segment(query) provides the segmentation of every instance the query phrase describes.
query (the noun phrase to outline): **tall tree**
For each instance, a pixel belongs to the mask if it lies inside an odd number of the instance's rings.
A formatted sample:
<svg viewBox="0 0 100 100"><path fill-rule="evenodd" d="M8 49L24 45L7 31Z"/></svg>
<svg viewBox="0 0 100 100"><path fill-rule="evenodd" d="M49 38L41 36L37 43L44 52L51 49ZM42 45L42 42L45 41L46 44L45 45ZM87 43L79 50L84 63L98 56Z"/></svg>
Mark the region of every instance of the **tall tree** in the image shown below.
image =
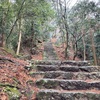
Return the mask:
<svg viewBox="0 0 100 100"><path fill-rule="evenodd" d="M94 2L93 1L89 2L89 0L88 1L84 0L85 1L82 1L76 4L71 10L69 16L69 29L73 39L74 39L74 43L75 43L79 44L77 46L77 50L80 49L82 49L84 53L83 53L84 55L84 59L85 59L85 56L86 55L85 52L86 54L88 50L89 52L90 47L88 48L86 47L94 45L91 43L93 42L88 41L90 40L88 36L89 36L90 33L89 32L90 29L92 28L94 31L95 32L91 34L94 34L93 37L93 39L96 33L97 35L98 31L96 30L95 29L97 25L98 27L99 21L99 17L100 19L99 12L98 10L100 9L98 5L99 4L97 4ZM88 53L89 57L92 54ZM94 59L96 62L95 57L96 59L96 55L95 55ZM80 45L83 43L84 46ZM95 53L93 53L92 56L95 54L97 54ZM86 58L86 59L90 59L91 58ZM84 31L83 29L84 27ZM94 51L96 52L96 50ZM80 34L81 33L83 34Z"/></svg>

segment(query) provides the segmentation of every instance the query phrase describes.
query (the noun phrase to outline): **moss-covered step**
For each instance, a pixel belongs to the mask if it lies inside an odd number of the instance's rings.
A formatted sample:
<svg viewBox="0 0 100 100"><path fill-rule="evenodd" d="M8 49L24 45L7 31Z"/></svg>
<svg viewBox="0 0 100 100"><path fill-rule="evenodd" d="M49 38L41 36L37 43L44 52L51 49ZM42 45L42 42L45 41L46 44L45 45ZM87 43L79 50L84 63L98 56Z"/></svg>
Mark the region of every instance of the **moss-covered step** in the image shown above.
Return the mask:
<svg viewBox="0 0 100 100"><path fill-rule="evenodd" d="M95 80L99 80L100 78L100 72L93 72L89 73L85 72L71 72L57 71L49 71L51 72L47 71L49 72L45 72L39 71L41 72L31 72L28 74L32 77L39 77L53 79L65 79L69 80L67 79L71 80L69 79L83 80L89 80L87 79Z"/></svg>
<svg viewBox="0 0 100 100"><path fill-rule="evenodd" d="M60 66L60 69L58 70L69 72L100 72L100 67L98 66L69 66L64 65Z"/></svg>
<svg viewBox="0 0 100 100"><path fill-rule="evenodd" d="M91 64L87 61L75 61L69 60L67 61L63 61L62 60L61 65L65 65L78 66L87 66Z"/></svg>
<svg viewBox="0 0 100 100"><path fill-rule="evenodd" d="M47 59L50 60L57 60L58 58L56 53L53 47L51 42L47 42L45 43L44 44L44 53L45 51L44 59L47 60Z"/></svg>
<svg viewBox="0 0 100 100"><path fill-rule="evenodd" d="M100 67L96 66L68 66L64 65L60 66L56 65L36 65L38 71L60 71L73 72L100 72Z"/></svg>
<svg viewBox="0 0 100 100"><path fill-rule="evenodd" d="M70 72L56 71L49 71L51 72L47 72L44 74L44 78L57 79L68 79L66 80L70 79L83 80L93 79L94 80L99 80L100 78L100 72L93 72L89 73L83 72L76 72L72 73L74 72Z"/></svg>
<svg viewBox="0 0 100 100"><path fill-rule="evenodd" d="M38 72L31 72L33 71L29 72L29 75L34 78L34 77L40 79L38 78L43 78L45 74L45 72L40 72L42 71Z"/></svg>
<svg viewBox="0 0 100 100"><path fill-rule="evenodd" d="M63 90L61 89L66 90L85 90L92 89L96 89L100 90L100 81L94 81L88 82L81 80L68 80L54 79L41 79L37 81L36 84L38 87L42 89L42 88L45 89L45 88L48 89L60 89Z"/></svg>
<svg viewBox="0 0 100 100"><path fill-rule="evenodd" d="M69 60L65 61L55 60L31 60L32 65L33 64L40 65L69 65L73 66L71 65L76 66L87 66L91 64L87 61L77 61Z"/></svg>
<svg viewBox="0 0 100 100"><path fill-rule="evenodd" d="M50 90L40 90L37 95L37 100L100 100L100 92L96 91L98 92L86 91L64 91Z"/></svg>
<svg viewBox="0 0 100 100"><path fill-rule="evenodd" d="M59 66L57 65L37 65L37 70L40 71L55 71L59 70Z"/></svg>
<svg viewBox="0 0 100 100"><path fill-rule="evenodd" d="M60 65L61 63L61 61L59 60L31 60L31 63L37 65Z"/></svg>

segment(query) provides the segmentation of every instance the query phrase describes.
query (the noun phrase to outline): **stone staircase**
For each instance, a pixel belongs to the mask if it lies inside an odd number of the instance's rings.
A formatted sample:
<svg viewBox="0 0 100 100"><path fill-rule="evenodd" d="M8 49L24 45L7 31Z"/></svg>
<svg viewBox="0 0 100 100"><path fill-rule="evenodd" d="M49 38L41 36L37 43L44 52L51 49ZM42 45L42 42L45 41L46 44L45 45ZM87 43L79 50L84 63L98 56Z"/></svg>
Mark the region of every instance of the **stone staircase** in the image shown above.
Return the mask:
<svg viewBox="0 0 100 100"><path fill-rule="evenodd" d="M55 51L51 42L48 42L44 44L44 59L47 60L57 60L58 58Z"/></svg>
<svg viewBox="0 0 100 100"><path fill-rule="evenodd" d="M50 60L46 60L48 61L43 61L33 62L34 65L35 63L36 68L36 72L31 73L31 76L34 77L41 77L36 81L36 85L39 89L38 93L37 94L37 100L100 100L100 67L94 66L90 66L88 62L84 61L77 61L79 62L73 61L68 61Z"/></svg>

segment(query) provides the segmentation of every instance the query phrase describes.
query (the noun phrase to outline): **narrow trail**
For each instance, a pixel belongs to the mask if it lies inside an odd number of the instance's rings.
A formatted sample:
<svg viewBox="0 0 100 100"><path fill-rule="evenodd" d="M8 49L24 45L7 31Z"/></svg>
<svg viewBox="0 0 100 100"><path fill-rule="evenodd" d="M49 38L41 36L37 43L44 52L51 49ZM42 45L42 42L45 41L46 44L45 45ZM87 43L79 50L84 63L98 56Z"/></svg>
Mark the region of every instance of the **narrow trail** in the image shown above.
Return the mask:
<svg viewBox="0 0 100 100"><path fill-rule="evenodd" d="M51 42L48 42L44 44L44 60L58 60L58 59L57 55L53 47Z"/></svg>

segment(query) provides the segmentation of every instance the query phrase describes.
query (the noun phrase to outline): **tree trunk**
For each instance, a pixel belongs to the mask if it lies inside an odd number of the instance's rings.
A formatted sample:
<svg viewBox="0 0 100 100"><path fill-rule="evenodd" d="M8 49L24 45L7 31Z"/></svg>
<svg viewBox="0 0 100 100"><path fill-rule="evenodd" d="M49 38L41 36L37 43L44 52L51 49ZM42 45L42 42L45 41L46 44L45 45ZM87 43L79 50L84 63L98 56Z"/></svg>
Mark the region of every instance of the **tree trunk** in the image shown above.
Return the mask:
<svg viewBox="0 0 100 100"><path fill-rule="evenodd" d="M31 46L31 50L35 44L35 40L34 27L34 22L32 20L31 25L31 34L32 32L31 39L32 37Z"/></svg>
<svg viewBox="0 0 100 100"><path fill-rule="evenodd" d="M21 30L21 18L19 21L19 37L17 49L16 55L19 55L21 42L22 33Z"/></svg>
<svg viewBox="0 0 100 100"><path fill-rule="evenodd" d="M86 58L86 50L84 37L82 38L84 49L84 56L83 57L85 62Z"/></svg>
<svg viewBox="0 0 100 100"><path fill-rule="evenodd" d="M34 21L32 21L31 24L31 47L30 48L31 54L36 54L36 48L37 46L36 41L36 37L34 29Z"/></svg>
<svg viewBox="0 0 100 100"><path fill-rule="evenodd" d="M97 65L97 61L96 54L95 46L93 36L93 31L94 30L90 29L90 37L92 46L93 56L94 60L94 64Z"/></svg>
<svg viewBox="0 0 100 100"><path fill-rule="evenodd" d="M19 10L18 13L17 17L14 23L11 28L10 33L8 35L6 39L6 43L7 43L9 38L12 33L15 26L18 20L20 20L20 14L24 4L25 0L23 0Z"/></svg>
<svg viewBox="0 0 100 100"><path fill-rule="evenodd" d="M84 36L82 38L83 45L84 47L84 55L83 53L84 56L83 57L85 62L86 58L86 49ZM84 34L84 30L82 28L82 35L85 35Z"/></svg>
<svg viewBox="0 0 100 100"><path fill-rule="evenodd" d="M5 21L5 17L3 13L2 22L2 27L1 25L2 30L1 41L1 47L5 47L5 33L4 35L5 31L4 33Z"/></svg>
<svg viewBox="0 0 100 100"><path fill-rule="evenodd" d="M63 12L63 5L60 3L63 1L59 0L59 4L61 15L62 18L61 18L64 24L65 29L66 33L66 43L65 54L65 58L69 57L68 56L68 44L69 40L68 42L69 37L68 28L67 19L67 15L66 17L67 13L66 10L67 12L66 7L67 7L66 4L66 0L64 0L64 5L65 3L64 10L64 15Z"/></svg>
<svg viewBox="0 0 100 100"><path fill-rule="evenodd" d="M65 54L66 59L68 56L68 32L66 32L66 43ZM67 30L66 29L66 31L67 31Z"/></svg>
<svg viewBox="0 0 100 100"><path fill-rule="evenodd" d="M73 59L74 61L77 56L77 50L78 46L77 48L77 42L75 42L75 51Z"/></svg>
<svg viewBox="0 0 100 100"><path fill-rule="evenodd" d="M2 38L1 43L1 47L5 47L5 35L6 34L2 33Z"/></svg>

